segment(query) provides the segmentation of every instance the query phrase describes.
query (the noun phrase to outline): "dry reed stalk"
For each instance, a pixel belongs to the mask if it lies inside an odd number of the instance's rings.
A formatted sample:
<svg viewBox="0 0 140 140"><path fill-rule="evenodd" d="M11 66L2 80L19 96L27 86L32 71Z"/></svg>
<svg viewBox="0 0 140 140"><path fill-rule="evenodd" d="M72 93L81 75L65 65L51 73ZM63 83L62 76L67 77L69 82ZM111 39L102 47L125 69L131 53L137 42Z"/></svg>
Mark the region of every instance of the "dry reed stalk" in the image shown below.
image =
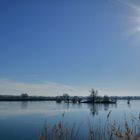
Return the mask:
<svg viewBox="0 0 140 140"><path fill-rule="evenodd" d="M123 126L119 126L115 121L113 123L110 118L111 110L107 115L107 119L104 126L101 124L101 120L100 119L99 123L93 126L89 119L89 126L88 124L89 130L89 134L87 138L87 140L140 140L140 115L140 113L138 117L139 119L136 119L136 117L131 118L131 120L125 120L124 124ZM75 123L72 127L68 126L63 120L59 122L52 127L47 126L45 129L44 133L41 135L40 134L39 140L78 140L79 136L79 132L81 125L78 127L77 128ZM64 115L65 115L63 112L62 116L64 119ZM131 122L131 126L130 124Z"/></svg>

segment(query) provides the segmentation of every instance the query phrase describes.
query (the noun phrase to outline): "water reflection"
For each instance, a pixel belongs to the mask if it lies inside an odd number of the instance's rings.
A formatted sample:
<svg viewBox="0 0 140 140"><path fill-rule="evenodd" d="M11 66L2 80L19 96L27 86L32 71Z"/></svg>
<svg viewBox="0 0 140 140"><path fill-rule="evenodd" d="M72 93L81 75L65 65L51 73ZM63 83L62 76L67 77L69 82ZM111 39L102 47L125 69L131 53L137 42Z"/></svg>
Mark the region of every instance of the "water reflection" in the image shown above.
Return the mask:
<svg viewBox="0 0 140 140"><path fill-rule="evenodd" d="M88 104L88 109L89 107L90 111L93 116L98 115L99 106L96 104Z"/></svg>
<svg viewBox="0 0 140 140"><path fill-rule="evenodd" d="M92 115L94 116L99 115L99 112L103 110L105 111L109 111L109 109L116 108L117 108L117 104L87 104L88 108L89 108Z"/></svg>
<svg viewBox="0 0 140 140"><path fill-rule="evenodd" d="M43 125L46 118L49 123L52 124L62 119L62 114L65 110L67 112L64 118L64 119L72 124L73 122L80 123L92 118L94 119L92 119L95 123L101 117L103 124L105 120L106 122L106 116L110 110L112 110L111 115L111 119L113 120L117 120L117 122L121 124L122 118L127 118L123 115L125 114L129 117L132 114L137 117L140 111L139 105L140 107L140 101L131 101L128 105L126 100L124 101L118 101L117 104L88 104L80 103L82 104L74 103L76 104L70 103L64 103L66 102L57 103L52 101L30 102L0 102L0 126L1 124L0 131L0 138L2 137L3 140L7 140L11 139L14 140L18 140L20 136L26 136L29 138L23 138L23 140L27 140L36 139L36 133ZM17 135L17 131L21 130L19 135ZM85 127L83 131L85 131L87 127ZM17 136L16 138L13 136ZM6 134L8 133L9 135Z"/></svg>
<svg viewBox="0 0 140 140"><path fill-rule="evenodd" d="M130 103L126 105L129 107L127 108L131 108L131 103Z"/></svg>
<svg viewBox="0 0 140 140"><path fill-rule="evenodd" d="M28 101L22 101L21 104L21 109L27 109L28 107Z"/></svg>

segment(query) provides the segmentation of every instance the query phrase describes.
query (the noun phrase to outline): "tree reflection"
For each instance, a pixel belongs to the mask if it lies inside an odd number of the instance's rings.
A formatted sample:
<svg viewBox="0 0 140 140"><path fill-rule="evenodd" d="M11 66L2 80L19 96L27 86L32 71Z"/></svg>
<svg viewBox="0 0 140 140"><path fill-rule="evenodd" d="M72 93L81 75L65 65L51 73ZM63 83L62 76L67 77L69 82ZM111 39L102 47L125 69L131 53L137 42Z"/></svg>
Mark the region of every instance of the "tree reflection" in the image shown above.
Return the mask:
<svg viewBox="0 0 140 140"><path fill-rule="evenodd" d="M22 101L21 104L21 109L27 109L28 107L28 101Z"/></svg>
<svg viewBox="0 0 140 140"><path fill-rule="evenodd" d="M100 112L100 111L105 110L103 111L108 111L113 108L116 108L117 107L116 104L98 104L94 103L96 104L87 104L89 109L90 109L91 114L94 116L98 116Z"/></svg>
<svg viewBox="0 0 140 140"><path fill-rule="evenodd" d="M131 108L131 103L128 104L127 102L128 109L129 108Z"/></svg>
<svg viewBox="0 0 140 140"><path fill-rule="evenodd" d="M88 104L88 108L89 108L92 115L94 116L98 115L98 112L99 108L97 104Z"/></svg>
<svg viewBox="0 0 140 140"><path fill-rule="evenodd" d="M109 110L109 104L103 104L104 110L107 111Z"/></svg>

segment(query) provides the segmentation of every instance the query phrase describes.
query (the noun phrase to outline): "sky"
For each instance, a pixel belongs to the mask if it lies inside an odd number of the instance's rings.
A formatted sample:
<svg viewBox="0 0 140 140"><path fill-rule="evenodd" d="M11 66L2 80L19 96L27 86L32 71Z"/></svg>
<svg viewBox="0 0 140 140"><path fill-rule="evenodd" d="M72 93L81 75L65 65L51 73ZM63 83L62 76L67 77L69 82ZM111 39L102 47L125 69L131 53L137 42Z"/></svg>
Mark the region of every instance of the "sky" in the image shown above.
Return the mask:
<svg viewBox="0 0 140 140"><path fill-rule="evenodd" d="M134 96L140 96L140 50L140 2L137 0L58 0L0 0L0 94L6 94L19 95L25 92L31 95L40 95L51 96L62 95L63 93L67 93L71 95L77 95L86 96L90 94L89 91L92 87L98 90L100 95L123 96L131 95Z"/></svg>

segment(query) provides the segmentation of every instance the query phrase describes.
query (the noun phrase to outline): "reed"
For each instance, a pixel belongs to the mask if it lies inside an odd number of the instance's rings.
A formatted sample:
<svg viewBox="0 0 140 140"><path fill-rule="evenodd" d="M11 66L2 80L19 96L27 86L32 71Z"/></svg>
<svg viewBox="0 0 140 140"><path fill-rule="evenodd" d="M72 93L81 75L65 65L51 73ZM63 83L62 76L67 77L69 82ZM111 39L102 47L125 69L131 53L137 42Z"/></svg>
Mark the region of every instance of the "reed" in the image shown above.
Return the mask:
<svg viewBox="0 0 140 140"><path fill-rule="evenodd" d="M64 114L62 114L62 120L54 125L53 126L47 125L45 127L42 133L39 138L39 140L79 140L83 139L88 140L140 140L140 113L138 117L136 116L131 116L131 118L129 119L124 119L123 124L121 124L121 125L114 120L112 122L111 117L111 111L107 114L106 118L106 122L103 124L99 121L98 125L93 125L89 120L88 127L88 136L85 138L84 139L80 132L79 134L80 129L85 129L84 127L82 128L82 126L78 128L76 124L70 125L67 123L63 121Z"/></svg>

